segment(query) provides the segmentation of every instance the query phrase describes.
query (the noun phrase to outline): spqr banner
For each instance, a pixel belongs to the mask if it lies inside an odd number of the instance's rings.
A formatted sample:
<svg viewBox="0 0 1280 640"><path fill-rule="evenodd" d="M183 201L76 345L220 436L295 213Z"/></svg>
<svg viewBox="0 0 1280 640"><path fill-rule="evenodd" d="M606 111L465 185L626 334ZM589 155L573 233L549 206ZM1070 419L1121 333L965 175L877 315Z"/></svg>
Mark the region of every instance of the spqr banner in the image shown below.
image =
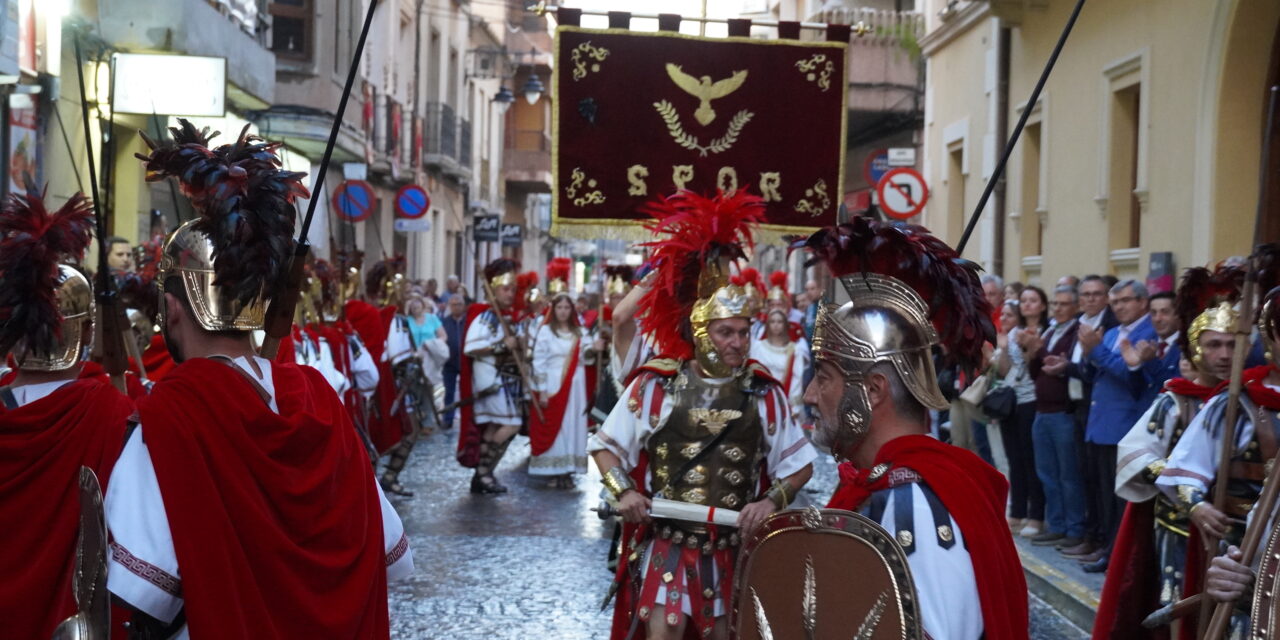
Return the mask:
<svg viewBox="0 0 1280 640"><path fill-rule="evenodd" d="M708 38L669 32L635 32L623 29L598 30L562 25L556 33L553 132L553 234L581 237L643 237L641 204L683 188L704 194L743 188L762 196L768 204L764 231L776 234L807 232L834 223L842 194L846 117L846 43L736 37Z"/></svg>

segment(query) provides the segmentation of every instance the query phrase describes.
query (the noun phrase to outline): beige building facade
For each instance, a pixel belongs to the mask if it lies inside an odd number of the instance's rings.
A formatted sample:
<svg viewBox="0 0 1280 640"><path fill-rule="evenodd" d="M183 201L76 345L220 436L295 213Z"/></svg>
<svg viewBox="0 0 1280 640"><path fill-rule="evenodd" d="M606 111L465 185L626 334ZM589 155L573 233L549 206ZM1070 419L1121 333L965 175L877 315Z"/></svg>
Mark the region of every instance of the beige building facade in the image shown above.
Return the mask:
<svg viewBox="0 0 1280 640"><path fill-rule="evenodd" d="M916 220L956 244L998 162L1006 140L1024 110L1031 109L1027 126L1009 161L1003 185L998 185L964 253L1004 278L1049 285L1065 274L1105 273L1147 278L1154 254L1170 253L1176 270L1248 253L1257 209L1267 87L1280 80L1280 3L1268 0L1115 0L1087 3L1038 102L1026 102L1076 2L1068 0L927 1L923 8L927 23L921 46L927 61L923 170L932 194L925 210ZM1262 227L1263 240L1280 240L1280 198L1271 196ZM1267 187L1273 195L1280 190L1280 164L1273 155Z"/></svg>

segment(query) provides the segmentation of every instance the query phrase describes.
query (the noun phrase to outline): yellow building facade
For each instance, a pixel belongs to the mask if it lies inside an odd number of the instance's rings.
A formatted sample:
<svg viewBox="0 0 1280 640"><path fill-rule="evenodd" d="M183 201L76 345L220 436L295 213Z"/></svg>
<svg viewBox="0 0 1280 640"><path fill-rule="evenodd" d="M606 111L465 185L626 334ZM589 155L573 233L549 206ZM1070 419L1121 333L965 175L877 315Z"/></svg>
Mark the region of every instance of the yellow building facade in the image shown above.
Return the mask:
<svg viewBox="0 0 1280 640"><path fill-rule="evenodd" d="M1257 206L1268 87L1280 80L1280 3L1273 0L1106 0L1087 3L1037 104L1026 103L1074 5L1074 0L927 1L926 35L921 42L927 65L923 169L932 197L918 221L956 244L998 162L1006 138L1025 109L1031 108L1028 124L1008 164L1002 193L991 199L964 253L1008 280L1052 284L1063 274L1110 273L1120 276L1146 277L1154 254L1170 252L1176 270L1249 253ZM1266 181L1271 194L1262 229L1263 240L1280 240L1280 163L1274 150Z"/></svg>

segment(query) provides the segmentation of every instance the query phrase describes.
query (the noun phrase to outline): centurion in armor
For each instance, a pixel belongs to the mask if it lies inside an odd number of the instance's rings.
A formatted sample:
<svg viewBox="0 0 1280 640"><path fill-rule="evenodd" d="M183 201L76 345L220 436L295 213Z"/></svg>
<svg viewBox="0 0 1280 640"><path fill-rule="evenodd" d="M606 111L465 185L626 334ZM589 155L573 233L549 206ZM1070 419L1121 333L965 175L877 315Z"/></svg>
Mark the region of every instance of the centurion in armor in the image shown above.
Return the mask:
<svg viewBox="0 0 1280 640"><path fill-rule="evenodd" d="M658 220L648 227L659 239L650 243L654 273L639 303L638 319L659 356L639 368L606 421L587 444L626 523L622 534L613 637L622 638L644 626L648 637L666 637L688 627L699 637L726 638L733 568L739 542L769 514L788 505L811 474L815 451L791 417L785 394L763 368L748 360L750 322L763 303L757 289L731 270L752 244L752 230L765 208L759 198L741 191L708 199L685 191L648 206L648 212ZM714 524L647 515L653 500L675 501L678 507L711 513L731 513Z"/></svg>

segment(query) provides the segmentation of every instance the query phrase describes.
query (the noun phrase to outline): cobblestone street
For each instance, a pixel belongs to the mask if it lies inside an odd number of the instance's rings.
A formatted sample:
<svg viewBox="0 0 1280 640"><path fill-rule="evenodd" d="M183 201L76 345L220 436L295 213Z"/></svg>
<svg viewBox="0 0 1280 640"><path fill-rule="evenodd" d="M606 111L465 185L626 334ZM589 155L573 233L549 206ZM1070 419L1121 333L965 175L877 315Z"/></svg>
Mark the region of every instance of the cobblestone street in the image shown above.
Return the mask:
<svg viewBox="0 0 1280 640"><path fill-rule="evenodd" d="M400 480L416 494L413 498L390 496L405 523L415 553L416 573L411 579L390 585L390 614L393 639L482 640L598 640L608 638L611 611L600 612L600 603L612 579L605 566L611 530L589 509L599 503L599 477L593 466L589 475L578 477L575 490L554 490L527 475L528 439L517 437L496 475L511 491L502 496L481 496L468 493L470 472L454 463L455 432L442 432L419 441ZM1080 640L1087 636L1033 596L1031 637L1040 640ZM836 475L833 462L823 457L814 478L795 504L822 503L833 489Z"/></svg>

